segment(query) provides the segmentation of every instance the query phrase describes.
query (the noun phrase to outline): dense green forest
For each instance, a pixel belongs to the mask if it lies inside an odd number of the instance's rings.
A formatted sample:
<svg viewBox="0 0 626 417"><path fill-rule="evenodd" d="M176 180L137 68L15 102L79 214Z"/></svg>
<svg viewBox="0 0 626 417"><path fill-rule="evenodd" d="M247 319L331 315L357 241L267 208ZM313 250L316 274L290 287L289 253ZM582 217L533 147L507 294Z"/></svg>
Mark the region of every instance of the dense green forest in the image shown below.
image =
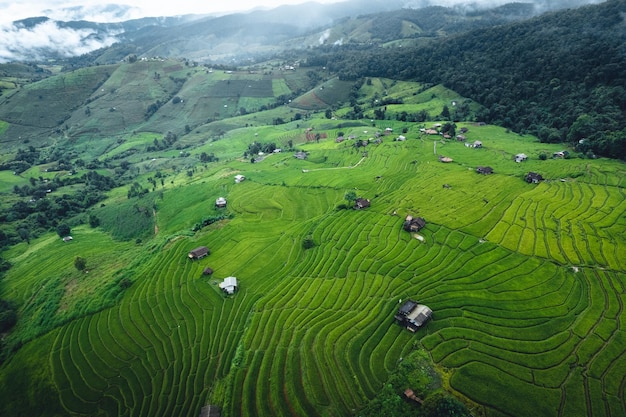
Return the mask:
<svg viewBox="0 0 626 417"><path fill-rule="evenodd" d="M622 159L626 158L626 52L626 33L623 23L623 14L626 9L625 0L612 0L599 5L546 14L530 20L484 29L436 40L421 47L390 48L353 45L319 48L308 60L313 64L324 63L343 78L352 80L369 76L377 76L442 84L483 105L486 110L477 116L482 121L504 126L516 132L536 135L544 142L568 142L578 144L580 152Z"/></svg>

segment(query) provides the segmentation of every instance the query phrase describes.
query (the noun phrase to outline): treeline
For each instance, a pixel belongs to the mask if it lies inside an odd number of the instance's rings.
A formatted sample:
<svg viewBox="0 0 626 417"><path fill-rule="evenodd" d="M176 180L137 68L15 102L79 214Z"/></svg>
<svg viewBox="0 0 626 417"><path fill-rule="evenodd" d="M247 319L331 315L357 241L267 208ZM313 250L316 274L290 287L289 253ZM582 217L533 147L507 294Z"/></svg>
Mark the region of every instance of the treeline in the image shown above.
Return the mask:
<svg viewBox="0 0 626 417"><path fill-rule="evenodd" d="M323 63L343 79L353 80L373 76L441 84L483 105L485 110L476 116L481 121L501 125L516 132L537 135L543 142L558 142L585 143L583 150L614 158L626 159L626 55L623 48L626 40L622 17L626 10L626 0L611 0L601 4L547 14L522 22L475 31L430 42L425 46L409 48L384 48L349 45L339 48L321 48L311 52L310 62Z"/></svg>

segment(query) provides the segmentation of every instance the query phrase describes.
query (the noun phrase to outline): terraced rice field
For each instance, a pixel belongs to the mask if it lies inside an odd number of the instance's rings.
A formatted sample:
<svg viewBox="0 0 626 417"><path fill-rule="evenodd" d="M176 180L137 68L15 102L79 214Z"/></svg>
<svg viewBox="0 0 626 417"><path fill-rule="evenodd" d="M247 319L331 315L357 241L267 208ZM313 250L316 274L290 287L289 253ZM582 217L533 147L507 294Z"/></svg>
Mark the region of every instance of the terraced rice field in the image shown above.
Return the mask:
<svg viewBox="0 0 626 417"><path fill-rule="evenodd" d="M561 174L539 185L527 185L518 174L519 164L493 156L512 144L512 139L494 139L481 160L500 167L493 176L480 176L473 171L474 162L461 144L445 144L446 152L454 155L455 164L440 164L433 153L432 142L413 137L402 143L388 141L367 148L368 156L354 169L317 169L354 165L362 157L347 144L304 144L311 154L308 161L295 161L291 155L273 155L247 169L245 182L233 185L230 177L206 183L208 196L217 189L226 192L234 218L194 235L169 235L167 244L151 246L151 259L135 270L136 281L117 306L71 322L38 342L50 346L44 366L64 408L72 415L133 416L195 416L206 403L220 404L228 416L351 416L378 392L396 363L420 342L438 365L451 370L450 386L473 402L475 412L491 416L618 416L626 414L626 336L622 327L626 286L626 206L623 165L594 160L534 161L526 165L536 171L586 166L586 175L561 181ZM435 318L415 335L394 324L392 318L400 301L410 297L430 306ZM373 203L368 210L336 210L347 190L354 189ZM421 242L401 229L405 214L421 215L428 221ZM216 284L230 274L240 279L240 290L233 296L223 296ZM195 262L187 260L187 252L200 244L211 248L211 256ZM171 222L179 222L174 211L163 209L158 217L162 231ZM301 241L310 234L317 246L304 251ZM210 279L201 274L207 265L216 271Z"/></svg>

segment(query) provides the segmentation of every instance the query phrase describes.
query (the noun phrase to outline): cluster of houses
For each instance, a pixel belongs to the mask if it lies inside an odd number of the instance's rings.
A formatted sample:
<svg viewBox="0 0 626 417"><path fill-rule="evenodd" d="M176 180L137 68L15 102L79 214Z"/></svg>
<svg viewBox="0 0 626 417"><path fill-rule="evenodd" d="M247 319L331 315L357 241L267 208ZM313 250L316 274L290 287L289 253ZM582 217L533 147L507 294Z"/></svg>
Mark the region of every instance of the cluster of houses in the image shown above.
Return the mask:
<svg viewBox="0 0 626 417"><path fill-rule="evenodd" d="M220 284L219 282L219 288L226 294L231 295L235 293L238 289L238 282L236 277L230 276L224 279ZM188 258L193 261L202 259L210 254L210 250L205 246L200 246L188 252ZM209 267L205 267L203 270L203 275L212 275L214 271Z"/></svg>

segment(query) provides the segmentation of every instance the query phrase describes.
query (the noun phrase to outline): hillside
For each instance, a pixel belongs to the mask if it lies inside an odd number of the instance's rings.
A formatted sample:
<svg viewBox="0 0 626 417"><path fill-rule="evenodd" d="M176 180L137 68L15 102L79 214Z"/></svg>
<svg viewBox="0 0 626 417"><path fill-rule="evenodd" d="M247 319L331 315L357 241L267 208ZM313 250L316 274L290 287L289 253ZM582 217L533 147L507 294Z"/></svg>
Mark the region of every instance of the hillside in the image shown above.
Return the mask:
<svg viewBox="0 0 626 417"><path fill-rule="evenodd" d="M1 282L0 296L18 306L19 322L4 343L13 353L0 369L3 415L118 415L121 408L135 416L170 415L193 416L207 403L218 404L228 416L350 415L357 409L377 410L374 400L401 357L408 357L418 347L426 350L435 367L449 370L450 387L478 415L587 415L581 397L593 408L606 406L617 414L626 407L619 396L622 342L620 289L624 278L624 164L606 159L539 159L563 147L472 122L457 123L455 129L467 128L466 142L482 141L483 148L469 148L462 142L422 133L435 122L409 120L424 115L431 121L447 107L466 106L469 115L481 109L447 88L377 78L358 83L329 80L307 91L308 69L243 72L217 71L168 59L108 66L109 76L78 108L57 106L58 115L70 114L54 146L75 152L62 160L73 170L47 170L38 156L21 176L3 176L21 189L42 177L60 186L33 207L7 187L2 202L16 201L13 207L51 208L43 218L55 218L71 193L100 202L66 218L74 240L63 243L55 233L36 232L37 212L13 221L15 232L3 227L5 237L19 239L25 227L31 227L30 237L2 252L12 265ZM434 309L434 319L415 335L392 323L399 299L414 298ZM428 221L418 239L401 229L405 214L420 215ZM363 211L339 209L349 189L373 202ZM254 142L277 145L283 153L243 158ZM237 276L241 290L225 297L216 285L228 276ZM262 111L262 106L299 88L305 94ZM187 252L204 244L212 253L201 261L189 261ZM535 186L522 180L527 171L540 172L547 180ZM350 119L356 108L344 105L355 91L363 119ZM76 76L60 75L43 81L45 86L64 85ZM146 118L146 105L159 97L171 97ZM297 108L314 97L322 104L316 111ZM478 165L490 165L496 173L485 177L474 172ZM220 195L229 201L226 209L212 208ZM542 397L541 408L517 399ZM74 268L76 256L86 260L86 272ZM260 111L227 113L243 104ZM516 164L512 156L523 151L530 160ZM378 112L378 99L387 102L383 120ZM306 160L294 159L294 150L309 152ZM422 396L430 395L424 384L413 382ZM390 390L388 400L397 401L401 391ZM239 172L247 177L241 184L232 180ZM201 273L208 265L215 272L209 278ZM9 99L16 102L26 91L19 91ZM336 106L328 119L324 106ZM203 110L203 99L217 107ZM162 136L169 127L177 137ZM443 154L454 162L438 162ZM75 74L99 74L85 69Z"/></svg>
<svg viewBox="0 0 626 417"><path fill-rule="evenodd" d="M409 127L405 142L393 141L394 134L366 147L367 158L349 142L336 144L337 126L321 129L330 139L302 144L302 133L293 137L297 147L310 153L307 160L298 161L289 153L271 155L258 163L236 160L201 166L191 175L171 174L155 191L128 204L157 208L147 227L159 232L138 242L113 242L105 229L74 225L70 244L50 235L16 246L4 254L14 265L2 282L2 295L23 306L14 337L37 336L35 323L60 325L25 344L1 370L2 387L3 413L19 416L18 409L39 415L117 415L121 407L135 415L196 415L204 403L220 404L229 415L349 415L372 397L402 356L407 356L418 343L426 347L435 363L451 371L451 387L473 401L474 413L490 415L586 415L581 396L594 408L607 404L615 414L625 409L619 396L622 336L620 328L624 241L624 165L606 160L539 160L537 154L559 150L555 145L542 145L533 138L507 134L501 128L468 125L467 140L481 139L485 148L471 149L458 142L437 140L437 151L455 159L451 165L438 162L431 139L419 133L419 125L388 121L377 128L358 126L341 130L362 140L385 127ZM432 321L415 336L392 322L399 299L416 298L436 311ZM286 146L283 128L248 128L204 147L224 156L234 147L244 148L255 134ZM191 227L204 217L220 213L211 207L216 197L226 196L232 217L192 234ZM350 188L372 201L372 208L361 211L336 209ZM428 220L420 241L401 229L405 214L421 215ZM104 219L107 211L121 213L126 195L115 193L93 214ZM231 274L239 279L241 288L234 296L221 295L216 284ZM186 252L200 245L209 246L212 254L200 261L189 261ZM541 172L548 181L530 186L521 178L529 170ZM89 274L73 269L75 256L86 257ZM492 166L496 173L485 177L473 171L480 163ZM531 160L518 164L511 159L514 153L527 152ZM316 247L304 250L301 242L310 235ZM233 182L235 172L248 178L238 185ZM127 290L118 286L123 277L133 283ZM542 398L541 407L519 399ZM211 278L201 275L207 265L215 271ZM44 410L36 400L43 395L48 399Z"/></svg>
<svg viewBox="0 0 626 417"><path fill-rule="evenodd" d="M395 78L442 84L484 105L486 110L479 115L480 120L504 126L520 133L532 133L545 142L568 142L573 144L586 140L579 149L615 158L625 159L626 99L623 86L626 82L626 56L623 50L626 34L621 16L626 10L626 3L622 0L611 0L598 5L545 14L532 19L436 40L426 45L410 48L374 48L351 51L349 47L340 53L330 50L314 60L323 60L344 79L357 79L368 76Z"/></svg>
<svg viewBox="0 0 626 417"><path fill-rule="evenodd" d="M328 36L323 47L275 53L271 59L234 66L179 57L159 58L133 44L121 44L72 61L0 65L0 416L197 416L207 403L221 407L223 416L433 416L445 408L449 415L484 417L616 416L626 414L624 363L624 296L626 277L626 169L623 161L602 157L589 130L606 122L601 138L619 152L624 111L618 14L622 0L467 32L471 26L527 18L528 5L510 5L488 12L467 10L456 25L454 10L437 8L345 17L326 29L305 31L281 45ZM433 318L414 334L396 323L393 316L406 299L431 307ZM162 51L180 49L179 36L166 47L166 33L137 21L135 26ZM426 226L414 233L402 229L407 215L424 218ZM239 289L230 295L219 286L228 277L236 277ZM210 252L194 261L189 252L204 245ZM405 398L407 387L425 403L420 407ZM353 209L357 196L369 201L368 208ZM288 8L267 12L267 20L292 11ZM276 40L291 30L276 24ZM567 23L579 24L580 37Z"/></svg>

